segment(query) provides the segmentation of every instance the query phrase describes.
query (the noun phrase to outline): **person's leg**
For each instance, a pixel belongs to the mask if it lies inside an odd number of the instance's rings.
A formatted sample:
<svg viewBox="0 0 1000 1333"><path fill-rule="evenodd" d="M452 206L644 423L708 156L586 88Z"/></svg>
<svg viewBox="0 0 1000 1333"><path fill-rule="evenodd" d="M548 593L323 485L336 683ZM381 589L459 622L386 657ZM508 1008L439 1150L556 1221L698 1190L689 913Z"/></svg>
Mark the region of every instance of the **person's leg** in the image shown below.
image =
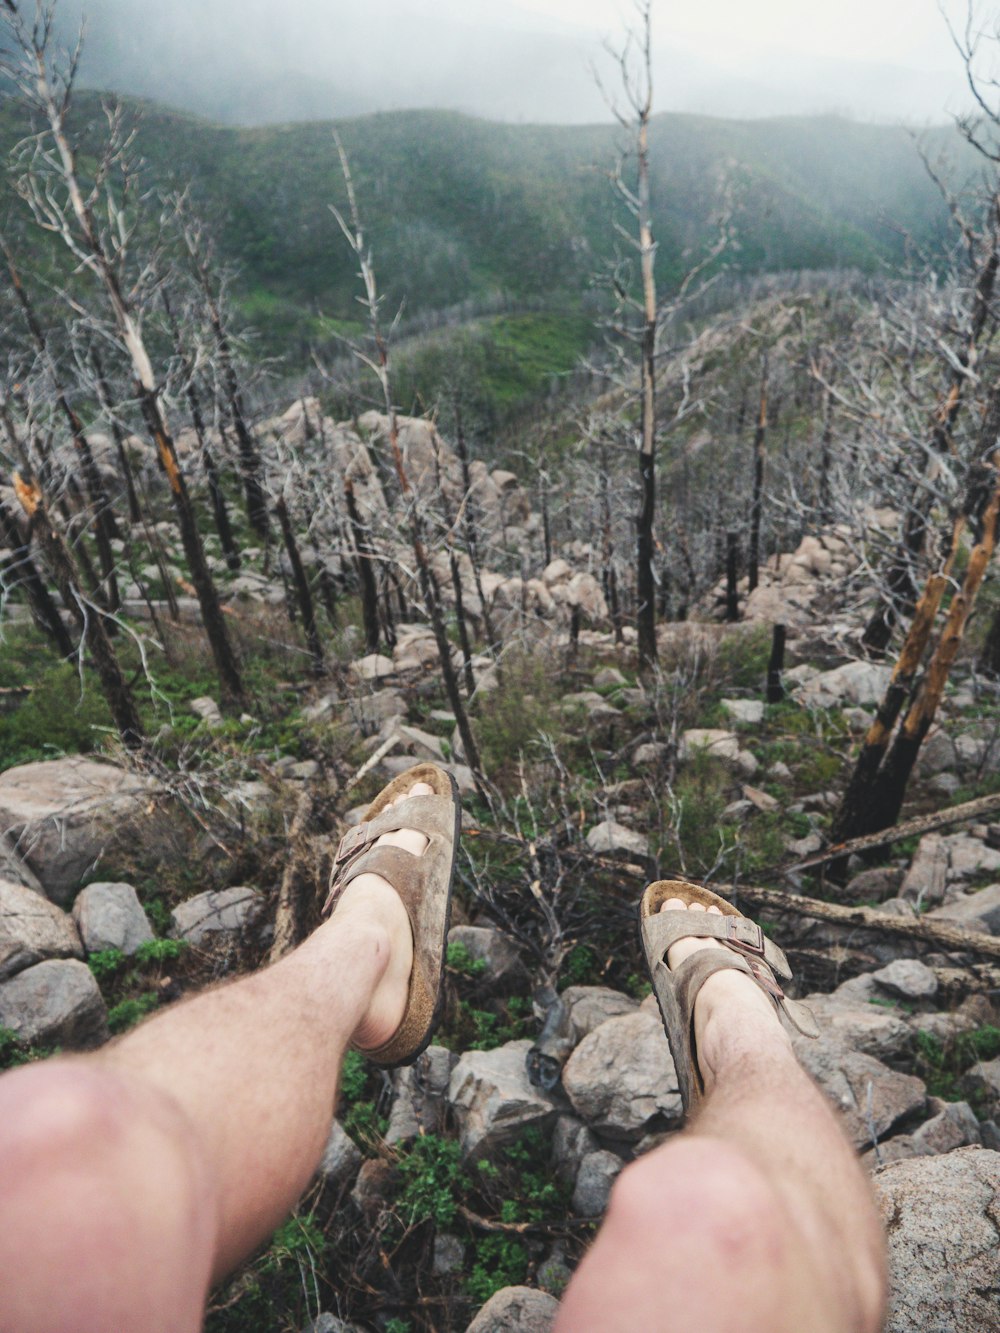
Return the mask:
<svg viewBox="0 0 1000 1333"><path fill-rule="evenodd" d="M335 914L293 953L274 966L179 1004L93 1055L61 1058L5 1074L0 1083L0 1327L19 1333L198 1329L208 1286L253 1250L291 1210L316 1167L329 1130L341 1061L349 1041L374 1050L399 1027L406 1003L413 945L409 919L396 893L378 876L363 874L346 887ZM419 855L428 844L424 834L408 830L379 839ZM430 794L431 787L416 783L409 795Z"/></svg>
<svg viewBox="0 0 1000 1333"><path fill-rule="evenodd" d="M828 1103L799 1065L770 1000L747 975L725 969L709 977L694 1004L695 1037L707 1097L690 1128L626 1169L616 1182L602 1229L566 1291L555 1333L667 1333L671 1331L762 1333L875 1333L882 1322L885 1290L884 1243L868 1182ZM668 962L673 969L696 949L724 947L706 939L681 939L670 948ZM686 904L673 898L663 908L680 911Z"/></svg>

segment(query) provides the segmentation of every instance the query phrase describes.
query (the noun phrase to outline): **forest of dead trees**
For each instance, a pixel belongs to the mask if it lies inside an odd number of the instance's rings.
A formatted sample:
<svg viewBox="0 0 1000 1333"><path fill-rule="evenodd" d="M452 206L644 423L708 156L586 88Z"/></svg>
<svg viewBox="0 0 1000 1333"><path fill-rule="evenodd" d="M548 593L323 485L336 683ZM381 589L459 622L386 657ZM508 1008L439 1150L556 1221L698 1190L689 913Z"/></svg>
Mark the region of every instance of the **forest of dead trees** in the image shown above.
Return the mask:
<svg viewBox="0 0 1000 1333"><path fill-rule="evenodd" d="M655 220L646 166L651 105L648 4L634 46L620 53L627 149L610 173L622 207L620 265L597 286L606 296L592 383L549 429L530 432L514 462L543 521L513 549L481 527L460 411L450 410L464 491L416 486L400 439L392 373L393 314L382 303L350 165L338 141L347 202L331 208L331 243L347 244L356 260L368 333L350 348L358 378L389 427L369 443L380 503L362 472L333 469L321 413L293 438L259 428L290 396L259 368L229 311L226 279L193 199L139 189L141 135L120 106L108 103L100 153L80 152L73 117L74 58L54 51L50 10L3 0L6 77L30 128L7 166L21 206L2 222L4 346L0 378L0 597L5 616L23 607L56 656L91 669L126 750L150 747L139 699L155 693L158 663L191 599L211 657L222 712L240 715L252 696L226 592L243 569L278 571L305 672L322 678L347 608L358 607L368 652L393 641L395 622L419 619L432 625L444 688L480 791L487 786L467 705L476 688L475 655L501 662L512 641L492 624L484 570L528 576L570 549L601 582L615 639L647 675L659 671L657 625L691 616L738 619L768 559L827 527L848 533L858 563L849 591L867 620L845 649L892 663L892 678L846 785L830 836L835 844L894 824L992 561L1000 502L1000 391L995 344L1000 260L1000 116L977 77L983 37L955 34L980 110L960 126L985 168L974 192L929 161L954 219L949 253L913 257L912 272L873 279L847 274L802 275L699 316L709 284L726 290L725 248L733 242L723 195L713 237L679 291L657 294ZM987 676L1000 674L1000 612L994 613L977 666ZM330 391L329 369L321 365L295 388L302 400ZM729 596L720 604L711 591L729 574Z"/></svg>

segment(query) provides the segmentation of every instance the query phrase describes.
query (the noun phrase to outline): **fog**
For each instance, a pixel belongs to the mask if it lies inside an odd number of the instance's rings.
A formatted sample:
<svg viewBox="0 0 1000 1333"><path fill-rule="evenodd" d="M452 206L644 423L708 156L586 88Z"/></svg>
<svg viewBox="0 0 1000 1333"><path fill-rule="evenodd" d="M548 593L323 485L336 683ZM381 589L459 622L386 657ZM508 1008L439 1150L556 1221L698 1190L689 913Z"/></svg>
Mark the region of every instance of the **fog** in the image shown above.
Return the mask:
<svg viewBox="0 0 1000 1333"><path fill-rule="evenodd" d="M85 0L63 0L59 7L64 34L76 25L84 7L88 16L82 83L149 97L214 119L245 124L342 116L409 107L445 107L497 120L572 123L606 120L610 114L593 79L592 65L610 67L601 39L620 42L632 7L628 0L403 0L282 0ZM861 0L834 5L841 22L825 31L816 27L815 7L783 0L719 0L697 7L675 3L654 6L656 109L739 116L836 112L870 120L940 121L964 101L958 65L934 0L869 0L870 41L863 28L842 33ZM795 15L814 14L804 26Z"/></svg>

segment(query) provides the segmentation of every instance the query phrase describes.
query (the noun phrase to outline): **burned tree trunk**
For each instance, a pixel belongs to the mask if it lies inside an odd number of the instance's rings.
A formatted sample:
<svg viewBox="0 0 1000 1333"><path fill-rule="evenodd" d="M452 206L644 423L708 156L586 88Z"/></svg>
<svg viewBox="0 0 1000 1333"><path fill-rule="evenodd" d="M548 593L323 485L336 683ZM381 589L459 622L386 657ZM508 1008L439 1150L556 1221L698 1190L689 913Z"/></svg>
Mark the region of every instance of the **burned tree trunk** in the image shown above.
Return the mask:
<svg viewBox="0 0 1000 1333"><path fill-rule="evenodd" d="M30 531L23 537L17 520L9 514L0 499L0 540L9 552L0 562L0 573L6 586L12 585L22 587L34 621L40 630L51 639L61 657L68 658L74 654L74 645L55 603L30 554Z"/></svg>
<svg viewBox="0 0 1000 1333"><path fill-rule="evenodd" d="M759 571L763 484L768 417L768 357L766 351L762 360L759 406L753 446L753 482L750 521L748 564L748 590L751 594L758 587Z"/></svg>
<svg viewBox="0 0 1000 1333"><path fill-rule="evenodd" d="M275 508L291 570L296 600L302 620L306 640L312 660L312 673L317 676L323 675L324 659L322 645L318 632L312 595L301 559L285 500L282 495L276 502Z"/></svg>
<svg viewBox="0 0 1000 1333"><path fill-rule="evenodd" d="M366 641L367 653L377 652L380 639L378 601L376 583L373 571L369 544L357 505L353 484L348 477L344 483L345 496L351 527L360 587L363 619Z"/></svg>

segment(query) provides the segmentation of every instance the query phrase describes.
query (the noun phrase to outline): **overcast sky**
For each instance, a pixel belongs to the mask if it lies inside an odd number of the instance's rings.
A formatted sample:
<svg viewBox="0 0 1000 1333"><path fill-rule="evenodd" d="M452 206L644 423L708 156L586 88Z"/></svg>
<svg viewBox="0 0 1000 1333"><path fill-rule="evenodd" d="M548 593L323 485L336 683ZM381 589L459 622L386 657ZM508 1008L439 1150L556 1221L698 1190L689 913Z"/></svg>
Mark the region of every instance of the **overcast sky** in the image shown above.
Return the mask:
<svg viewBox="0 0 1000 1333"><path fill-rule="evenodd" d="M271 119L419 106L445 106L499 119L575 122L608 118L589 71L590 62L601 63L603 38L618 43L635 11L628 0L280 0L61 0L64 14L85 5L90 14L90 74L94 80L233 119ZM964 103L961 70L935 0L654 0L656 109L744 116L837 111L865 119L939 121ZM952 15L965 15L965 0L943 0Z"/></svg>

